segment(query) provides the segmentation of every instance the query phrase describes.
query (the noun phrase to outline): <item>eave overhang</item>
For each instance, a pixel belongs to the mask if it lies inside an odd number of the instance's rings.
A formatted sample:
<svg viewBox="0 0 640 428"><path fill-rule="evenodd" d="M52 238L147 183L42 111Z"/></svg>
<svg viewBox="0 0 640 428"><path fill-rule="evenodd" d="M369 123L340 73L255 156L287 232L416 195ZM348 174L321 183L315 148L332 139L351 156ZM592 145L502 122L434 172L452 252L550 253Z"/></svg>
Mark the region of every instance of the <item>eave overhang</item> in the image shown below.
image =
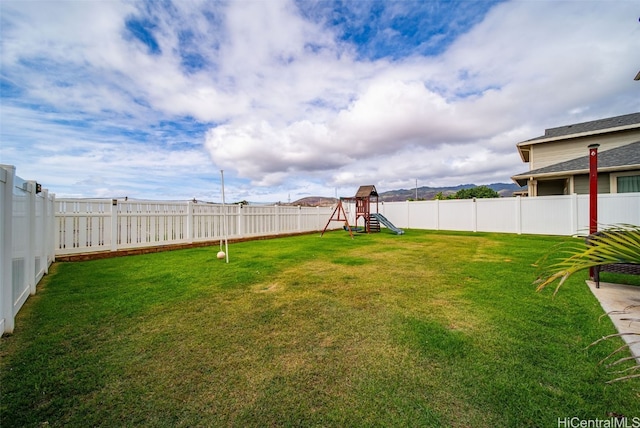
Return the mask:
<svg viewBox="0 0 640 428"><path fill-rule="evenodd" d="M521 186L527 185L529 179L535 180L554 179L567 178L578 175L588 175L590 171L588 169L580 169L564 171L548 172L539 172L531 171L515 175L511 177L512 181ZM632 171L640 171L640 164L630 165L610 167L598 167L598 173L610 173Z"/></svg>

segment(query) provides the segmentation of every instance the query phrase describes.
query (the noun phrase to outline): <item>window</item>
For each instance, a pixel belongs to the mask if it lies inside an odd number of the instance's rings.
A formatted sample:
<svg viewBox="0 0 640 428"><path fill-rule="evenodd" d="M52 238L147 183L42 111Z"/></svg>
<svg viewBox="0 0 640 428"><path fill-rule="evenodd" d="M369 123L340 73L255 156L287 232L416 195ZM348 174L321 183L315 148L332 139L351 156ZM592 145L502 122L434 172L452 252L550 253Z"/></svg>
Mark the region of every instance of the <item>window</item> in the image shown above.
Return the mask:
<svg viewBox="0 0 640 428"><path fill-rule="evenodd" d="M617 193L621 193L640 192L640 175L633 176L617 176Z"/></svg>
<svg viewBox="0 0 640 428"><path fill-rule="evenodd" d="M625 171L627 172L614 173L610 174L610 179L611 193L623 193L640 192L640 171Z"/></svg>

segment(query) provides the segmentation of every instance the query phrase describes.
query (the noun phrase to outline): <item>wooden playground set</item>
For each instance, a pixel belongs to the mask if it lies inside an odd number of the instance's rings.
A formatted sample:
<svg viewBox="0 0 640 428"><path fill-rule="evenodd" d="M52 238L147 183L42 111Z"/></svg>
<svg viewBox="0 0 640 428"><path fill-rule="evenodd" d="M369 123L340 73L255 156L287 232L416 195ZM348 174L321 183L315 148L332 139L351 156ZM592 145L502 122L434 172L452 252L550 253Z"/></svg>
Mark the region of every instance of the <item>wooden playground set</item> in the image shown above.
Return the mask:
<svg viewBox="0 0 640 428"><path fill-rule="evenodd" d="M379 197L376 189L374 185L360 186L354 197L341 197L338 203L321 234L322 236L332 221L339 221L344 223L344 229L349 231L351 238L353 238L353 232L368 233L381 232L381 224L393 232L398 235L404 234L404 230L400 229L395 226L383 215L378 212L379 207L378 202ZM344 207L343 202L352 203L355 207L355 222L353 228L349 223L349 219ZM363 222L363 226L358 226L358 222L362 218ZM375 211L371 210L375 205Z"/></svg>

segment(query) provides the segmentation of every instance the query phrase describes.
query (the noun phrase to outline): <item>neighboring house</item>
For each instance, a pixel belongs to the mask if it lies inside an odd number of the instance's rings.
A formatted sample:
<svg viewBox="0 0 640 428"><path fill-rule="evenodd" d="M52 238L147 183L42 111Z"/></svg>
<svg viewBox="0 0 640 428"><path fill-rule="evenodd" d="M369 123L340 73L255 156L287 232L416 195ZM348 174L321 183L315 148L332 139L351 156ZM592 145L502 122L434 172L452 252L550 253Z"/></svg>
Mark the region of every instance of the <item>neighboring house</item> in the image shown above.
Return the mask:
<svg viewBox="0 0 640 428"><path fill-rule="evenodd" d="M527 186L528 196L539 196L589 193L589 145L598 143L598 193L609 193L640 192L640 112L621 116L564 126L545 130L545 135L518 143L517 147L523 162L529 163L529 171L511 177L519 186Z"/></svg>

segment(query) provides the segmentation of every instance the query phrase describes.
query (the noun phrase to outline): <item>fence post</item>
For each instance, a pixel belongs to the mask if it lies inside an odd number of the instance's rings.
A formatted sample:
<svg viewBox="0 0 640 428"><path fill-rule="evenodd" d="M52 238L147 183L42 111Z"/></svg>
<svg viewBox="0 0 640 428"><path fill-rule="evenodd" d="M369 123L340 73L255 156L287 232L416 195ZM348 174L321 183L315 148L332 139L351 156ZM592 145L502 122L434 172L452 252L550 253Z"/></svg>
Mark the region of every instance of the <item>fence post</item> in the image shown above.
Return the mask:
<svg viewBox="0 0 640 428"><path fill-rule="evenodd" d="M40 256L41 258L41 263L44 263L44 274L48 274L49 260L50 237L53 235L53 229L49 227L49 217L51 214L49 208L49 197L47 189L42 189L42 228L43 234L42 241L42 247Z"/></svg>
<svg viewBox="0 0 640 428"><path fill-rule="evenodd" d="M473 228L473 232L477 232L477 206L478 204L476 199L475 197L471 200L473 201L472 204L473 209L472 210L472 218Z"/></svg>
<svg viewBox="0 0 640 428"><path fill-rule="evenodd" d="M522 234L522 217L521 213L522 211L521 206L522 202L521 197L519 195L515 197L516 208L515 206L516 226L516 231L518 235Z"/></svg>
<svg viewBox="0 0 640 428"><path fill-rule="evenodd" d="M49 216L48 221L50 233L49 236L48 251L51 258L50 261L52 264L55 260L55 255L56 247L55 243L56 237L56 224L55 211L56 203L55 192L50 195L50 201L46 201L49 205ZM48 261L49 264L49 258Z"/></svg>
<svg viewBox="0 0 640 428"><path fill-rule="evenodd" d="M571 219L571 224L572 234L577 235L579 234L579 224L578 201L578 196L576 192L571 195L571 213L570 211Z"/></svg>
<svg viewBox="0 0 640 428"><path fill-rule="evenodd" d="M28 224L27 231L28 235L27 244L27 250L25 256L26 274L25 279L28 283L31 296L32 295L36 294L35 271L35 255L36 225L36 183L33 181L29 181L25 183L28 194L27 223Z"/></svg>
<svg viewBox="0 0 640 428"><path fill-rule="evenodd" d="M238 221L237 228L239 237L243 237L244 233L244 226L243 228L244 222L244 218L243 214L244 208L244 204L240 203L237 210L238 212L238 217L237 215Z"/></svg>
<svg viewBox="0 0 640 428"><path fill-rule="evenodd" d="M3 189L0 193L2 197L2 212L0 212L0 304L0 322L2 326L0 333L12 333L15 325L13 310L12 262L12 235L13 203L13 190L15 174L15 166L4 165L0 167L0 185Z"/></svg>
<svg viewBox="0 0 640 428"><path fill-rule="evenodd" d="M440 230L439 217L440 219L440 199L436 199L436 211L435 228L436 230Z"/></svg>
<svg viewBox="0 0 640 428"><path fill-rule="evenodd" d="M187 232L186 230L187 236L187 242L191 244L194 241L193 236L193 203L192 201L188 201L187 206L187 226L186 224Z"/></svg>
<svg viewBox="0 0 640 428"><path fill-rule="evenodd" d="M118 213L118 203L117 199L112 199L111 208L111 251L117 251L118 247L118 230L119 226Z"/></svg>
<svg viewBox="0 0 640 428"><path fill-rule="evenodd" d="M411 212L410 213L411 209L410 201L408 200L407 199L405 203L406 211L406 216L407 214L406 220L407 228L411 228L410 224Z"/></svg>

